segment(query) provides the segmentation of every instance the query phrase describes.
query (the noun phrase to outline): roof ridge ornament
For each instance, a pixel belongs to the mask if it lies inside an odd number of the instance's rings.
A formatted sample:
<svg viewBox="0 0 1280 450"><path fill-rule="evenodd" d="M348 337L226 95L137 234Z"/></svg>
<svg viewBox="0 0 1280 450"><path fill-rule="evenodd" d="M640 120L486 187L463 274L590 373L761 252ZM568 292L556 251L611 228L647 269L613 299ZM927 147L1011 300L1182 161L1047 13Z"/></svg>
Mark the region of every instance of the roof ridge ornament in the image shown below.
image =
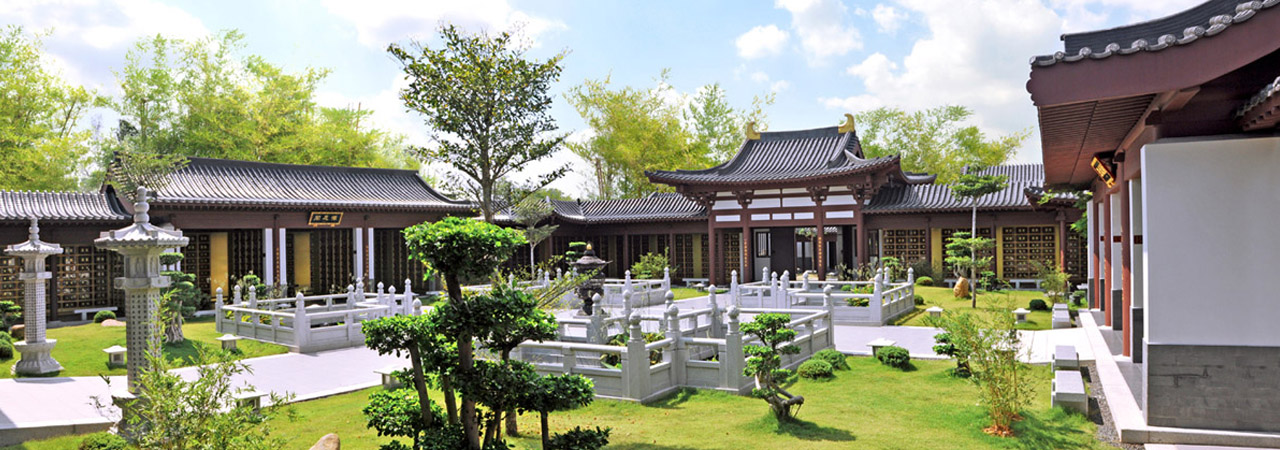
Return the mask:
<svg viewBox="0 0 1280 450"><path fill-rule="evenodd" d="M745 135L748 140L760 140L761 136L760 132L756 130L756 121L749 121L746 125Z"/></svg>
<svg viewBox="0 0 1280 450"><path fill-rule="evenodd" d="M838 127L838 133L851 133L856 132L855 121L853 114L849 113L844 113L845 122Z"/></svg>

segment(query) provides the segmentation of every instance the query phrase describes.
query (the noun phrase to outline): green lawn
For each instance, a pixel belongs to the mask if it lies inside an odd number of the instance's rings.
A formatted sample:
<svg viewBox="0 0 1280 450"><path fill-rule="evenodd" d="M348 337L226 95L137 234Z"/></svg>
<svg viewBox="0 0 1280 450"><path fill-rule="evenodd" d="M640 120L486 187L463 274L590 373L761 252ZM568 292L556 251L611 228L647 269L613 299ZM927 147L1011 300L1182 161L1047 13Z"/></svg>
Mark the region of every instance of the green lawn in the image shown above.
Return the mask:
<svg viewBox="0 0 1280 450"><path fill-rule="evenodd" d="M1098 449L1107 447L1094 439L1095 425L1080 415L1049 408L1048 388L1049 368L1034 367L1036 390L1034 405L1015 427L1019 437L1007 439L987 436L980 430L988 423L983 409L977 405L977 390L969 381L948 376L952 361L915 361L915 370L905 372L887 367L869 358L849 358L853 370L840 372L835 380L825 382L799 381L790 389L807 400L798 413L799 423L778 426L762 400L708 391L686 391L650 405L600 400L587 408L551 415L551 429L561 431L576 425L613 427L610 449L650 450L722 448L727 449L820 449L854 448L881 449ZM325 433L338 432L344 448L372 449L385 442L366 427L361 411L371 390L367 390L296 404L297 421L280 420L274 423L274 432L290 440L281 448L306 450ZM527 435L514 441L516 448L539 449L536 415L521 416L521 428ZM77 440L64 438L25 444L5 450L74 450Z"/></svg>
<svg viewBox="0 0 1280 450"><path fill-rule="evenodd" d="M672 287L671 291L673 292L675 300L681 300L691 298L700 297L708 295L706 291L694 288L682 287ZM727 289L719 288L716 291L721 294L729 292Z"/></svg>
<svg viewBox="0 0 1280 450"><path fill-rule="evenodd" d="M50 329L47 338L58 340L52 355L65 369L51 376L75 376L126 375L123 367L107 367L107 356L102 350L114 345L125 346L125 327L105 327L95 323ZM181 344L163 346L166 356L179 360L179 366L187 365L186 361L196 353L196 345L221 346L215 339L222 334L216 333L213 318L198 318L186 322L183 328L186 341ZM284 353L288 351L286 347L244 339L238 342L238 346L245 358ZM12 378L11 367L18 359L16 354L14 359L0 361L0 378Z"/></svg>
<svg viewBox="0 0 1280 450"><path fill-rule="evenodd" d="M974 311L971 299L958 299L954 297L952 289L944 287L934 287L916 286L915 290L916 294L924 297L926 305L917 305L914 311L893 321L891 325L926 326L924 320L927 315L924 310L936 304L949 311ZM1045 299L1048 304L1048 297L1041 291L1010 291L981 292L978 297L977 311L982 314L1007 313L1020 307L1028 310L1031 299ZM1051 311L1034 311L1028 314L1027 323L1017 325L1017 329L1030 330L1043 330L1051 328ZM1009 308L1001 308L1002 304L1007 304Z"/></svg>

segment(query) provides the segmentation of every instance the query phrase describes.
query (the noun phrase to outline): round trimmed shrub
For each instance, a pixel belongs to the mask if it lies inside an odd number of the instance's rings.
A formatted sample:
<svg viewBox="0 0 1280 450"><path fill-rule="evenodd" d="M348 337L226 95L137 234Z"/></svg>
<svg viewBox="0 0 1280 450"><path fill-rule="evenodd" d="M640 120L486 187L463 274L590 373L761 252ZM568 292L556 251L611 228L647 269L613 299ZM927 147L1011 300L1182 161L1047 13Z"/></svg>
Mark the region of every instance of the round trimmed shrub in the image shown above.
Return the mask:
<svg viewBox="0 0 1280 450"><path fill-rule="evenodd" d="M813 355L813 358L819 360L826 362L831 366L833 370L849 370L850 368L847 361L846 356L837 350L829 348L829 349L820 350Z"/></svg>
<svg viewBox="0 0 1280 450"><path fill-rule="evenodd" d="M879 349L875 356L882 364L901 369L907 369L910 365L910 358L908 350L904 348L896 346L887 346Z"/></svg>
<svg viewBox="0 0 1280 450"><path fill-rule="evenodd" d="M1049 308L1045 300L1041 299L1034 299L1029 302L1029 309L1032 311L1047 311Z"/></svg>
<svg viewBox="0 0 1280 450"><path fill-rule="evenodd" d="M113 320L117 318L116 314L112 311L106 310L96 312L93 318L94 323L101 323L107 320Z"/></svg>
<svg viewBox="0 0 1280 450"><path fill-rule="evenodd" d="M832 365L823 360L812 358L799 365L798 373L802 378L811 379L828 379L834 376Z"/></svg>
<svg viewBox="0 0 1280 450"><path fill-rule="evenodd" d="M925 304L925 300L923 296L919 295L915 295L914 298L914 304L917 305L923 305Z"/></svg>
<svg viewBox="0 0 1280 450"><path fill-rule="evenodd" d="M81 442L78 448L80 450L122 450L126 449L128 444L125 439L117 435L105 432L98 432L87 435Z"/></svg>
<svg viewBox="0 0 1280 450"><path fill-rule="evenodd" d="M14 358L15 349L12 342L5 340L0 340L0 360L6 360Z"/></svg>
<svg viewBox="0 0 1280 450"><path fill-rule="evenodd" d="M0 341L13 342L14 340L13 338L8 332L0 331Z"/></svg>
<svg viewBox="0 0 1280 450"><path fill-rule="evenodd" d="M915 284L919 286L934 286L934 280L930 277L926 276L922 276L916 279Z"/></svg>

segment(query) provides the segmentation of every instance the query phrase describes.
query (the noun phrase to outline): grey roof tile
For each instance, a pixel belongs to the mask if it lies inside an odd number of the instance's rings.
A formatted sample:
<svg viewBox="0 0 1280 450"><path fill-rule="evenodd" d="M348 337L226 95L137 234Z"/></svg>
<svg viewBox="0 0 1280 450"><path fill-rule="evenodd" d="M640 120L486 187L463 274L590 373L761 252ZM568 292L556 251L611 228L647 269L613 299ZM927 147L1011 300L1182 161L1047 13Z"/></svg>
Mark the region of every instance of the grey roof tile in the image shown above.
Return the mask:
<svg viewBox="0 0 1280 450"><path fill-rule="evenodd" d="M899 184L882 188L866 207L866 213L871 214L966 211L973 206L966 200L962 201L954 196L949 185L939 184L930 184L908 185ZM1033 188L1041 188L1044 180L1044 169L1042 164L1017 164L996 166L973 172L988 175L1007 175L1009 184L1004 190L981 198L978 203L978 210L1014 210L1031 209L1032 205L1028 199L1027 190Z"/></svg>
<svg viewBox="0 0 1280 450"><path fill-rule="evenodd" d="M167 183L157 189L155 205L229 205L263 207L333 207L361 209L424 210L451 212L463 212L473 210L471 203L452 200L431 188L412 170L381 169L296 165L202 158L190 158L188 166L168 176Z"/></svg>
<svg viewBox="0 0 1280 450"><path fill-rule="evenodd" d="M32 216L44 222L124 222L131 218L109 190L99 192L41 192L19 191L0 191L0 221L16 221L27 222Z"/></svg>
<svg viewBox="0 0 1280 450"><path fill-rule="evenodd" d="M1231 25L1245 22L1257 14L1280 4L1280 0L1209 0L1199 5L1159 19L1113 28L1088 32L1067 34L1063 36L1064 50L1050 55L1033 56L1029 62L1034 66L1049 66L1062 62L1070 63L1087 59L1100 59L1143 52L1154 52L1177 46L1186 45L1223 32Z"/></svg>

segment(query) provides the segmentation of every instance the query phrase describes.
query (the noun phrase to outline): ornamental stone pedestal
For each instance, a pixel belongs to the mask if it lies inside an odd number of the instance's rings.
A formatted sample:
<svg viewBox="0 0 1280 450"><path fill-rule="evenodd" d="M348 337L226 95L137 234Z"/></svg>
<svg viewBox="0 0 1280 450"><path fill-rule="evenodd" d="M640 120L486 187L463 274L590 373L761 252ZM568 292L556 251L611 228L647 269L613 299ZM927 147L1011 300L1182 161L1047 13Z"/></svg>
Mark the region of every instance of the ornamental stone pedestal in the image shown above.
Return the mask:
<svg viewBox="0 0 1280 450"><path fill-rule="evenodd" d="M62 367L50 354L57 340L46 340L46 302L47 282L51 277L51 272L46 270L45 261L48 256L64 253L60 245L40 241L38 220L32 217L28 241L6 247L5 251L7 255L20 257L23 261L23 270L19 275L25 286L23 309L25 333L23 342L14 343L15 349L21 354L21 358L12 368L14 375L40 375L62 371Z"/></svg>
<svg viewBox="0 0 1280 450"><path fill-rule="evenodd" d="M145 351L159 351L162 330L157 329L158 323L157 315L161 296L161 289L169 287L170 279L160 274L160 254L175 247L185 247L189 241L180 231L168 230L149 224L149 205L146 201L147 190L141 187L137 191L133 224L121 229L105 232L93 242L97 248L115 251L123 256L124 276L114 279L115 288L125 290L127 369L128 391L136 393L136 381L140 372L148 363Z"/></svg>

